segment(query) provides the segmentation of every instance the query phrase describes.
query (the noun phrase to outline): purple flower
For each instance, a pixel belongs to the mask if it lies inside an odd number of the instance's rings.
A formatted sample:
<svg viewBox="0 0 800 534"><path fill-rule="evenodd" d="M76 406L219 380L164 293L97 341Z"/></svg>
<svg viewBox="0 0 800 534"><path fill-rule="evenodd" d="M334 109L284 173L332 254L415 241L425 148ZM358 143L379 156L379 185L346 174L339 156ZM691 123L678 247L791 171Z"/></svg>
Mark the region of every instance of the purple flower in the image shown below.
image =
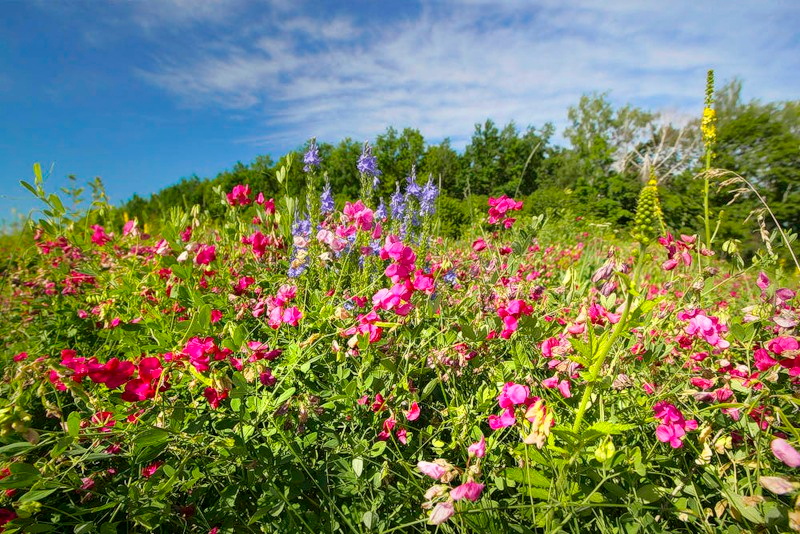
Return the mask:
<svg viewBox="0 0 800 534"><path fill-rule="evenodd" d="M303 159L304 165L303 172L310 172L314 167L318 167L321 161L319 156L319 152L318 147L316 143L316 138L311 138L310 145L308 150L305 154Z"/></svg>
<svg viewBox="0 0 800 534"><path fill-rule="evenodd" d="M330 182L327 180L325 186L320 196L320 210L323 215L330 213L334 211L335 205L333 197L331 191Z"/></svg>
<svg viewBox="0 0 800 534"><path fill-rule="evenodd" d="M407 178L407 188L406 193L407 197L410 196L420 197L422 190L416 181L416 169L413 165L411 173Z"/></svg>
<svg viewBox="0 0 800 534"><path fill-rule="evenodd" d="M310 235L311 227L311 223L307 215L302 219L295 218L295 220L292 226L292 235L296 237L297 236L302 236L306 237Z"/></svg>
<svg viewBox="0 0 800 534"><path fill-rule="evenodd" d="M383 199L381 198L378 206L375 212L375 218L378 220L383 220L387 218L387 208L385 203Z"/></svg>
<svg viewBox="0 0 800 534"><path fill-rule="evenodd" d="M382 173L377 167L377 158L372 155L372 148L369 144L369 142L365 142L362 154L358 157L357 168L360 173L371 176L376 179ZM374 181L373 186L374 188Z"/></svg>
<svg viewBox="0 0 800 534"><path fill-rule="evenodd" d="M405 209L406 203L404 195L400 192L400 185L398 182L396 185L396 191L391 197L389 206L391 211L391 215L394 220L402 220L404 216Z"/></svg>
<svg viewBox="0 0 800 534"><path fill-rule="evenodd" d="M435 212L435 202L438 196L438 188L433 183L432 174L421 191L419 198L420 200L420 213L422 216L431 215Z"/></svg>

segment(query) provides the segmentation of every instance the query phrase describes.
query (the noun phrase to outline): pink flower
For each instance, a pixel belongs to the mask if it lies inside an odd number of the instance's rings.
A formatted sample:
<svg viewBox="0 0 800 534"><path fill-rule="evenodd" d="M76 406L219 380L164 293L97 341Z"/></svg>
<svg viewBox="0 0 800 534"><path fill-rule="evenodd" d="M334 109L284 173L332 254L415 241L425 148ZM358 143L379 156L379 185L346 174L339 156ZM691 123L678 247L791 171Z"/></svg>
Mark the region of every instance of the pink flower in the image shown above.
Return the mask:
<svg viewBox="0 0 800 534"><path fill-rule="evenodd" d="M554 388L558 386L558 374L556 374L551 377L543 380L541 382L542 387L544 387L550 389Z"/></svg>
<svg viewBox="0 0 800 534"><path fill-rule="evenodd" d="M488 424L492 430L496 430L515 425L516 419L513 408L510 407L505 410L501 416L494 415L490 415L488 419Z"/></svg>
<svg viewBox="0 0 800 534"><path fill-rule="evenodd" d="M559 392L561 393L564 398L571 398L570 383L566 380L561 380L558 385Z"/></svg>
<svg viewBox="0 0 800 534"><path fill-rule="evenodd" d="M204 397L206 398L213 409L217 409L220 405L221 401L228 397L228 391L226 390L218 391L211 387L206 387L203 393Z"/></svg>
<svg viewBox="0 0 800 534"><path fill-rule="evenodd" d="M406 417L408 421L413 421L419 418L420 414L420 410L417 401L413 401L410 408L406 413Z"/></svg>
<svg viewBox="0 0 800 534"><path fill-rule="evenodd" d="M283 311L282 319L283 323L289 324L291 326L297 326L300 319L302 319L303 315L297 307L293 306Z"/></svg>
<svg viewBox="0 0 800 534"><path fill-rule="evenodd" d="M431 462L419 461L417 467L423 474L428 476L436 480L440 479L446 472L445 468L438 464Z"/></svg>
<svg viewBox="0 0 800 534"><path fill-rule="evenodd" d="M343 214L348 218L349 222L355 222L357 227L364 231L370 231L372 228L374 215L373 211L365 206L361 200L358 200L354 205L347 201L343 210Z"/></svg>
<svg viewBox="0 0 800 534"><path fill-rule="evenodd" d="M509 382L505 384L501 393L498 397L498 403L501 408L508 408L512 406L525 403L529 396L529 390L527 386L516 384L512 382Z"/></svg>
<svg viewBox="0 0 800 534"><path fill-rule="evenodd" d="M92 225L91 227L94 232L91 238L91 241L99 246L102 246L106 243L111 240L111 237L105 233L105 231L103 227L99 225Z"/></svg>
<svg viewBox="0 0 800 534"><path fill-rule="evenodd" d="M765 290L769 287L770 283L770 281L766 274L763 272L759 272L756 283L759 288L763 290Z"/></svg>
<svg viewBox="0 0 800 534"><path fill-rule="evenodd" d="M663 424L658 426L656 430L656 436L660 441L669 443L674 448L680 448L683 446L682 437L686 434L682 426L672 423L674 424Z"/></svg>
<svg viewBox="0 0 800 534"><path fill-rule="evenodd" d="M485 241L481 238L479 238L472 243L472 247L474 251L478 252L483 250L487 248L487 245Z"/></svg>
<svg viewBox="0 0 800 534"><path fill-rule="evenodd" d="M776 355L780 355L783 351L797 351L800 347L796 338L786 336L782 336L773 339L768 342L767 348Z"/></svg>
<svg viewBox="0 0 800 534"><path fill-rule="evenodd" d="M434 507L429 516L429 523L433 525L440 525L449 519L455 512L452 500L439 503Z"/></svg>
<svg viewBox="0 0 800 534"><path fill-rule="evenodd" d="M402 428L399 428L395 433L397 439L401 444L406 445L408 441L407 433L406 429Z"/></svg>
<svg viewBox="0 0 800 534"><path fill-rule="evenodd" d="M472 482L467 482L462 484L451 490L450 495L455 501L464 498L473 502L477 501L481 493L484 488L484 484Z"/></svg>
<svg viewBox="0 0 800 534"><path fill-rule="evenodd" d="M198 252L195 258L195 262L199 265L207 265L216 259L215 245L202 245L198 248Z"/></svg>
<svg viewBox="0 0 800 534"><path fill-rule="evenodd" d="M162 461L156 461L141 469L141 475L146 478L148 478L152 476L164 462Z"/></svg>
<svg viewBox="0 0 800 534"><path fill-rule="evenodd" d="M472 444L468 447L468 454L479 458L484 457L486 452L486 446L485 437L481 436L481 440Z"/></svg>
<svg viewBox="0 0 800 534"><path fill-rule="evenodd" d="M233 190L227 194L227 201L232 206L242 205L243 206L249 205L252 201L249 197L251 193L250 185L240 185L233 186Z"/></svg>
<svg viewBox="0 0 800 534"><path fill-rule="evenodd" d="M778 438L771 441L771 449L776 458L778 459L788 466L794 468L800 467L800 453L790 444L784 439Z"/></svg>

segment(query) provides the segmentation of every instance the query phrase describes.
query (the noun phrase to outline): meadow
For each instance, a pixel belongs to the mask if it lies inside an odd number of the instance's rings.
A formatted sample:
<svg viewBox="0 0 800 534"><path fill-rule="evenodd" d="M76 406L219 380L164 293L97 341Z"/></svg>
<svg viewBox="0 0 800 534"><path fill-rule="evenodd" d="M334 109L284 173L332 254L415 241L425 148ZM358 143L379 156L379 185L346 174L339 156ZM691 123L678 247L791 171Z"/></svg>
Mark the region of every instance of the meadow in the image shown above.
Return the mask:
<svg viewBox="0 0 800 534"><path fill-rule="evenodd" d="M725 258L708 213L710 158L705 173L706 225L694 234L679 234L665 225L656 175L641 188L631 231L573 215L523 214L524 202L506 195L489 197L480 217L457 239L441 235L438 184L412 175L387 199L378 198L380 172L368 145L354 164L360 176L358 200L337 200L322 171L325 165L313 143L303 159L304 194L290 192L288 174L302 164L287 157L273 178L280 193L270 197L244 183L214 191L217 216L199 206L170 209L155 220L109 221L110 207L100 202L75 210L44 188L39 166L27 188L42 201L42 212L29 223L30 239L4 252L0 285L0 373L0 531L5 532L595 532L784 532L800 529L800 424L800 353L795 265L779 263L774 248L790 251L791 239L776 229L748 261Z"/></svg>

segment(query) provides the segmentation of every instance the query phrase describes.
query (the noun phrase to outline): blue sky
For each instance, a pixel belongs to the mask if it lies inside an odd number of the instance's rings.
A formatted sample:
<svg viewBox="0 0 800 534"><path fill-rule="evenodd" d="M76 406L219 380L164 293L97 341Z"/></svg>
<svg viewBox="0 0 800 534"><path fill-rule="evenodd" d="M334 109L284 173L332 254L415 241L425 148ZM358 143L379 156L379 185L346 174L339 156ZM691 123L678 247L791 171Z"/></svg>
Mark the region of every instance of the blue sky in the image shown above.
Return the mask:
<svg viewBox="0 0 800 534"><path fill-rule="evenodd" d="M313 136L332 143L348 135L357 140L373 139L389 126L419 128L430 143L449 136L457 148L466 145L476 123L491 118L502 125L513 119L520 127L554 122L562 132L568 107L589 91L608 91L616 104L631 103L680 120L701 111L706 69L715 68L718 81L743 78L745 97L768 101L800 98L800 1L785 1L513 0L352 1L180 0L101 1L1 0L0 9L0 220L36 206L17 181L31 178L34 161L53 171L46 184L51 191L67 184L66 175L76 175L80 184L100 175L113 202L119 204L136 193L145 196L194 173L204 178L265 153L277 157Z"/></svg>

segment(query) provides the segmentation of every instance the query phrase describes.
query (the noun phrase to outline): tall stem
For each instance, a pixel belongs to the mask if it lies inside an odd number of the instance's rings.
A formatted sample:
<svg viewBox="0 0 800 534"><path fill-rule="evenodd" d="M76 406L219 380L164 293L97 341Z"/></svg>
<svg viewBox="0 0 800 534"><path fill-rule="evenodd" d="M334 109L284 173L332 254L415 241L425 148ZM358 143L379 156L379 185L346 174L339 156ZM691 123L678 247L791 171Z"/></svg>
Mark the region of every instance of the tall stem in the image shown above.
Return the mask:
<svg viewBox="0 0 800 534"><path fill-rule="evenodd" d="M633 291L636 289L645 251L645 245L640 245L639 252L634 270L630 288L628 289L622 315L609 338L599 346L597 351L593 356L593 362L590 368L587 382L572 429L575 433L579 432L582 421L590 400L599 375L610 351L615 342L625 330L634 296ZM591 328L591 324L587 327Z"/></svg>
<svg viewBox="0 0 800 534"><path fill-rule="evenodd" d="M705 244L707 249L711 250L710 212L709 214L709 174L711 166L711 149L707 147L706 154L706 161L704 177L704 208L705 240Z"/></svg>

